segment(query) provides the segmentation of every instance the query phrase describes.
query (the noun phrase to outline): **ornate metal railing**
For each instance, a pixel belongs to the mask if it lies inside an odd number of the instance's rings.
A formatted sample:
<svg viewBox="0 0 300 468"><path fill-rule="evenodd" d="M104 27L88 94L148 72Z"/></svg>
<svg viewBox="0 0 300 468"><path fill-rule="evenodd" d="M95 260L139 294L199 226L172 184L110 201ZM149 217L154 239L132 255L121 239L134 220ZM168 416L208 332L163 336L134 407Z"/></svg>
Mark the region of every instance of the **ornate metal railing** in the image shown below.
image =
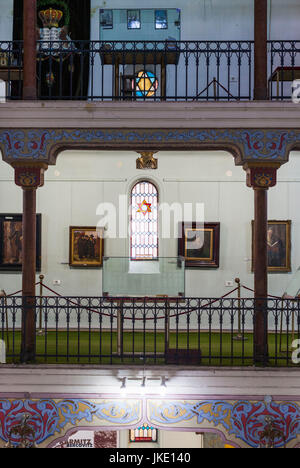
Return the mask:
<svg viewBox="0 0 300 468"><path fill-rule="evenodd" d="M35 360L39 363L81 363L104 364L184 364L220 366L250 366L254 364L253 349L254 331L254 318L257 308L256 299L232 298L211 299L207 298L145 298L73 297L45 297L25 298L13 296L0 298L0 337L6 345L6 362L19 362L21 350L21 328L22 312L35 314L36 330ZM300 338L300 301L276 299L264 299L264 311L268 324L268 353L266 364L273 366L297 366L300 355L298 338ZM262 313L261 299L258 313Z"/></svg>
<svg viewBox="0 0 300 468"><path fill-rule="evenodd" d="M134 42L124 41L74 41L67 39L63 41L39 41L37 49L37 87L39 99L76 99L104 101L121 100L154 101L229 101L253 99L254 73L254 41L138 41ZM269 95L270 99L291 99L291 81L300 78L300 41L268 41L268 65ZM8 99L22 99L23 55L23 44L19 41L1 41L0 46L0 76L7 84L6 94Z"/></svg>

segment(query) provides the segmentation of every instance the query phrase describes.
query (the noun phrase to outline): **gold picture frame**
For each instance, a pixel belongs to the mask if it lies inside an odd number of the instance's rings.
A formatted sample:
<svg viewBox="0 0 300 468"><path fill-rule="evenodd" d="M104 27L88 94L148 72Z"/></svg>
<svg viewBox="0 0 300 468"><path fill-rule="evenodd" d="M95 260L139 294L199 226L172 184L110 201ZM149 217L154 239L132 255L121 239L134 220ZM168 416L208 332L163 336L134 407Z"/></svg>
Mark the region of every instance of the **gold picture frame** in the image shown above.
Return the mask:
<svg viewBox="0 0 300 468"><path fill-rule="evenodd" d="M70 238L69 243L69 264L71 267L92 268L97 268L101 267L103 263L104 243L104 229L95 227L86 227L70 226L69 233Z"/></svg>
<svg viewBox="0 0 300 468"><path fill-rule="evenodd" d="M212 223L206 223L202 226L200 226L195 222L189 222L179 223L178 255L185 258L185 265L188 269L189 267L204 268L219 268L220 233L220 222Z"/></svg>
<svg viewBox="0 0 300 468"><path fill-rule="evenodd" d="M267 241L268 245L268 273L286 273L291 272L291 220L268 220L268 227ZM254 270L254 221L252 221L252 273Z"/></svg>

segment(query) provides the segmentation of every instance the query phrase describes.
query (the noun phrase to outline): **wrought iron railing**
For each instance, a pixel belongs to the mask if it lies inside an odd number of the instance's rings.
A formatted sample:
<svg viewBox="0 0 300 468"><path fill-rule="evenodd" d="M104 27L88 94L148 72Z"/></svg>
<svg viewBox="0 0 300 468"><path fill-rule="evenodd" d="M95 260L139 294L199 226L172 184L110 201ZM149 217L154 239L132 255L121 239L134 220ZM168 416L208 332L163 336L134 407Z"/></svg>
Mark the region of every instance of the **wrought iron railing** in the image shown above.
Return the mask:
<svg viewBox="0 0 300 468"><path fill-rule="evenodd" d="M254 41L133 41L74 41L66 39L65 41L39 41L37 51L37 86L39 99L65 99L105 101L119 100L154 101L229 101L253 99L254 75ZM268 41L268 65L269 95L270 99L291 99L291 81L300 78L300 41ZM7 82L7 99L22 99L23 53L23 44L19 41L1 41L0 46L0 77Z"/></svg>
<svg viewBox="0 0 300 468"><path fill-rule="evenodd" d="M21 350L21 325L22 313L34 314L36 319L36 335L35 358L37 363L135 364L180 365L191 364L199 366L250 366L254 364L253 348L254 334L254 319L257 308L256 299L234 298L208 299L202 298L158 298L60 297L53 296L45 297L25 298L17 296L0 298L1 339L5 342L7 362L19 362ZM268 356L266 356L266 365L275 366L297 366L300 354L297 350L300 336L300 300L274 299L264 299L264 310L268 323ZM260 300L259 313L262 313Z"/></svg>

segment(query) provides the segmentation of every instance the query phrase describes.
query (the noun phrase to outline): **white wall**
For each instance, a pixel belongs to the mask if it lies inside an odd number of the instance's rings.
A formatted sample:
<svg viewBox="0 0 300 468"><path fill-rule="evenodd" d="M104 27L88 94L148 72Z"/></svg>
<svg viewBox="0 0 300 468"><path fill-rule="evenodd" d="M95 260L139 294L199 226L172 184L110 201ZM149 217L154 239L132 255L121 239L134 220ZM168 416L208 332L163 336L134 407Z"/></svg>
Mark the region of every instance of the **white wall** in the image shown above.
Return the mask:
<svg viewBox="0 0 300 468"><path fill-rule="evenodd" d="M215 39L220 40L248 40L253 39L254 35L254 17L253 19L254 4L253 0L166 0L152 0L151 4L151 8L180 8L182 21L181 34L181 40L211 40ZM269 0L269 24L270 22L269 35L269 39L296 39L299 35L299 27L298 20L300 13L300 4L298 0ZM147 8L149 5L138 0L130 0L124 5L124 0L91 0L92 12L92 38L96 40L99 39L99 8Z"/></svg>
<svg viewBox="0 0 300 468"><path fill-rule="evenodd" d="M192 40L196 39L211 40L215 39L222 40L253 39L253 0L163 0L152 0L150 8L182 8L182 26L181 30L182 40ZM269 39L297 39L299 35L300 2L296 0L269 0ZM128 0L124 6L124 0L91 0L92 14L91 25L92 29L91 38L95 40L99 39L99 8L147 8L150 4L136 0ZM0 40L11 40L12 34L13 0L2 0L0 15Z"/></svg>
<svg viewBox="0 0 300 468"><path fill-rule="evenodd" d="M133 182L145 176L152 177L159 187L161 203L204 203L206 222L221 222L220 268L216 270L186 270L186 295L197 297L219 297L233 289L225 286L225 281L233 281L238 276L247 287L253 288L253 275L251 271L251 221L253 217L253 191L246 186L243 168L235 166L232 156L224 152L158 152L158 171L138 171L135 165L137 154L133 152L83 152L67 151L59 155L56 166L49 167L45 179L45 186L37 191L37 211L42 214L42 272L45 276L45 283L61 294L79 296L97 296L102 294L102 269L91 270L69 269L69 226L96 225L99 220L96 210L99 203L110 202L118 206L119 194L128 195ZM269 190L269 219L292 220L292 267L294 273L300 263L300 214L298 204L300 193L300 153L291 153L290 162L279 169L277 186ZM8 164L0 162L0 213L22 213L22 191L13 183L13 171ZM128 256L129 240L118 239L105 239L105 256ZM292 277L290 273L269 275L269 293L281 296ZM0 272L0 288L12 293L21 287L21 274ZM161 239L160 256L177 256L177 238ZM61 280L61 286L53 286L53 280Z"/></svg>
<svg viewBox="0 0 300 468"><path fill-rule="evenodd" d="M5 41L10 40L12 39L13 23L13 0L2 0L1 2L0 23L0 41Z"/></svg>

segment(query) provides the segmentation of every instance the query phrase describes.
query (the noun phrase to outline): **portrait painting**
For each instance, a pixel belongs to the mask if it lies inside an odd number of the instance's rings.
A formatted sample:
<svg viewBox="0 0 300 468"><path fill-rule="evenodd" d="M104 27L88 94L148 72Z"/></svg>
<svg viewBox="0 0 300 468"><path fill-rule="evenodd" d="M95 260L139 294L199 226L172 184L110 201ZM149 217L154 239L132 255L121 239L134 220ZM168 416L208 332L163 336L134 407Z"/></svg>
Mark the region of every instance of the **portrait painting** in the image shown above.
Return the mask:
<svg viewBox="0 0 300 468"><path fill-rule="evenodd" d="M196 267L219 268L219 252L220 230L220 223L210 223L198 224L195 222L188 223L180 223L179 228L178 251L178 255L184 257L186 267Z"/></svg>
<svg viewBox="0 0 300 468"><path fill-rule="evenodd" d="M22 250L23 241L22 224L22 214L0 214L0 243L1 247L0 258L0 270L15 271L22 271L22 257L23 259ZM37 253L36 270L40 272L41 266L41 215L37 215L36 249Z"/></svg>
<svg viewBox="0 0 300 468"><path fill-rule="evenodd" d="M267 245L268 267L268 272L291 272L291 220L281 221L273 221L268 221L267 236ZM254 265L254 261L253 240L252 243L252 272ZM254 223L252 220L252 233L254 227ZM253 232L252 239L254 238Z"/></svg>
<svg viewBox="0 0 300 468"><path fill-rule="evenodd" d="M140 29L141 27L140 10L138 9L130 9L132 10L127 10L127 28L130 29Z"/></svg>
<svg viewBox="0 0 300 468"><path fill-rule="evenodd" d="M89 227L72 227L70 229L70 255L69 264L73 267L101 267L103 260L104 232L103 228Z"/></svg>

